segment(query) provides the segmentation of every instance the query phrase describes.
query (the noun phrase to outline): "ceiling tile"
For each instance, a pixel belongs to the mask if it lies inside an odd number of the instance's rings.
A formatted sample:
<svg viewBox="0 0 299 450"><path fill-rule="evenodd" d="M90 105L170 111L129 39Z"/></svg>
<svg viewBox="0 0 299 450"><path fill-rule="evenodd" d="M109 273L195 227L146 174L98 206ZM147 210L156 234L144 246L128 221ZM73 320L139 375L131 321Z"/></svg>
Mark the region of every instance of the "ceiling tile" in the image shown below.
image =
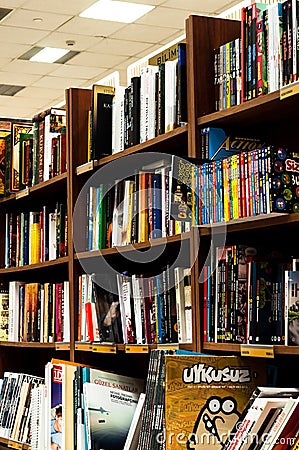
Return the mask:
<svg viewBox="0 0 299 450"><path fill-rule="evenodd" d="M146 50L150 47L149 43L134 41L126 41L118 39L107 38L102 40L98 44L90 48L88 52L98 53L100 54L105 53L113 55L133 56L138 53Z"/></svg>
<svg viewBox="0 0 299 450"><path fill-rule="evenodd" d="M124 61L128 58L125 56L119 56L107 54L99 54L95 55L94 53L89 52L85 52L79 54L72 58L71 63L73 65L92 67L108 68L112 68L116 64Z"/></svg>
<svg viewBox="0 0 299 450"><path fill-rule="evenodd" d="M80 13L92 5L96 0L63 0L64 1L58 0L45 1L37 0L28 0L24 3L23 8L30 9L38 11L44 11L57 13L58 10L62 14L67 14L76 15Z"/></svg>
<svg viewBox="0 0 299 450"><path fill-rule="evenodd" d="M0 57L0 66L2 71L3 69L3 67L7 66L11 61L11 59L10 58Z"/></svg>
<svg viewBox="0 0 299 450"><path fill-rule="evenodd" d="M225 3L227 5L229 2L221 0L211 0L203 2L198 0L167 0L163 3L163 7L181 9L189 11L189 14L198 13L212 13L221 6Z"/></svg>
<svg viewBox="0 0 299 450"><path fill-rule="evenodd" d="M49 89L51 88L64 90L66 88L70 86L79 87L83 84L84 80L80 79L70 78L55 77L49 76L45 76L30 85L32 85L32 87L44 87Z"/></svg>
<svg viewBox="0 0 299 450"><path fill-rule="evenodd" d="M5 66L2 70L8 72L13 72L29 74L44 75L51 73L59 64L52 63L52 64L47 63L35 62L23 60L14 60Z"/></svg>
<svg viewBox="0 0 299 450"><path fill-rule="evenodd" d="M11 8L15 8L20 7L25 3L25 0L1 0L1 7Z"/></svg>
<svg viewBox="0 0 299 450"><path fill-rule="evenodd" d="M38 44L40 46L45 46L63 48L67 48L71 50L80 51L86 50L94 46L100 42L102 38L93 37L71 33L52 32L47 36L39 41ZM67 40L71 40L75 41L74 45L70 46L66 43Z"/></svg>
<svg viewBox="0 0 299 450"><path fill-rule="evenodd" d="M91 67L81 66L70 64L64 64L66 65L61 65L50 74L53 76L72 78L76 78L89 79L93 77L97 76L102 73L103 69L102 70L96 67Z"/></svg>
<svg viewBox="0 0 299 450"><path fill-rule="evenodd" d="M143 16L134 23L138 24L142 24L154 26L177 28L184 30L185 28L185 20L190 14L188 11L180 9L166 8L162 7L158 7L151 11L147 14Z"/></svg>
<svg viewBox="0 0 299 450"><path fill-rule="evenodd" d="M7 84L13 84L21 86L25 86L35 82L41 78L40 75L29 74L25 74L21 72L5 72L1 71L0 74L0 83Z"/></svg>
<svg viewBox="0 0 299 450"><path fill-rule="evenodd" d="M6 102L2 100L4 96L0 96L0 106L9 105L9 107L13 107L18 108L24 105L25 101L26 102L29 108L35 108L40 109L44 104L45 100L40 98L34 98L23 96L25 97L16 97L18 96L6 97L10 100L7 104Z"/></svg>
<svg viewBox="0 0 299 450"><path fill-rule="evenodd" d="M145 4L150 5L157 6L165 3L166 0L123 0L121 1L128 2L132 2L141 4Z"/></svg>
<svg viewBox="0 0 299 450"><path fill-rule="evenodd" d="M68 33L73 33L91 36L96 37L108 36L112 33L124 27L124 24L122 23L83 18L79 17L75 17L59 28L59 32Z"/></svg>
<svg viewBox="0 0 299 450"><path fill-rule="evenodd" d="M159 47L167 45L173 41L179 38L181 38L181 40L184 40L186 36L184 35L186 34L182 34L182 30L179 30L179 31L171 35L166 39L161 40L159 43L160 44Z"/></svg>
<svg viewBox="0 0 299 450"><path fill-rule="evenodd" d="M37 30L33 30L31 29L18 27L18 28L6 26L0 26L0 42L16 43L33 45L39 40L46 36L48 33L47 31Z"/></svg>
<svg viewBox="0 0 299 450"><path fill-rule="evenodd" d="M69 20L72 16L70 15L66 15L44 12L36 14L36 11L22 9L18 9L13 12L2 21L3 25L8 26L22 27L27 28L39 30L47 30L51 31L57 28L64 23ZM32 19L39 17L43 19L42 21L35 21Z"/></svg>
<svg viewBox="0 0 299 450"><path fill-rule="evenodd" d="M45 99L55 97L55 98L61 96L62 92L61 89L55 89L51 88L51 89L35 87L25 87L24 89L15 95L15 97L39 98L44 100L45 102Z"/></svg>
<svg viewBox="0 0 299 450"><path fill-rule="evenodd" d="M113 34L111 37L117 39L139 41L139 43L142 38L142 42L146 42L154 44L161 41L161 40L166 39L170 36L179 31L174 28L165 28L157 26L154 27L152 26L137 24L130 24L125 27L121 30Z"/></svg>
<svg viewBox="0 0 299 450"><path fill-rule="evenodd" d="M17 44L5 42L5 45L1 45L1 56L8 57L12 59L17 58L29 50L32 46L28 45Z"/></svg>

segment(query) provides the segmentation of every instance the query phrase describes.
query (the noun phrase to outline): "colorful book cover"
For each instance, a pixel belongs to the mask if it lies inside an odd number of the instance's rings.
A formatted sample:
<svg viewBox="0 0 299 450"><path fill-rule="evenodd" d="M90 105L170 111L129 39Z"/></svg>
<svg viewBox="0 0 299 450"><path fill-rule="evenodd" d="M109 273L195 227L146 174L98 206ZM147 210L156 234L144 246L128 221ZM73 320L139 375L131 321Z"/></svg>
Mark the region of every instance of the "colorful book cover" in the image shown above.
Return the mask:
<svg viewBox="0 0 299 450"><path fill-rule="evenodd" d="M285 272L285 327L286 345L299 345L299 271L292 270Z"/></svg>
<svg viewBox="0 0 299 450"><path fill-rule="evenodd" d="M266 368L263 362L231 356L170 355L165 357L166 374L165 389L166 450L174 450L183 448L192 449L202 449L211 448L215 450L221 450L227 437L243 410L252 393L257 385L263 385L265 381Z"/></svg>
<svg viewBox="0 0 299 450"><path fill-rule="evenodd" d="M51 368L51 383L50 412L50 448L58 448L62 450L67 450L63 448L63 429L62 406L62 398L63 376L63 370L62 365L53 365Z"/></svg>

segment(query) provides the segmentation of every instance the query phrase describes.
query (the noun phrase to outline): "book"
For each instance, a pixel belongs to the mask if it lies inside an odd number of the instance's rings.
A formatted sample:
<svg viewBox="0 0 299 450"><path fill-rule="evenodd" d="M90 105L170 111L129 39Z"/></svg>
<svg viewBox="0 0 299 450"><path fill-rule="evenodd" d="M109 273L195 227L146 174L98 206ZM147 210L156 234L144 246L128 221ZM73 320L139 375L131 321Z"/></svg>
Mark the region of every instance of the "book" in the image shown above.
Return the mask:
<svg viewBox="0 0 299 450"><path fill-rule="evenodd" d="M0 286L0 341L7 341L8 339L9 314L9 291L5 284L1 283Z"/></svg>
<svg viewBox="0 0 299 450"><path fill-rule="evenodd" d="M98 85L93 85L92 92L92 135L91 142L92 146L91 151L91 160L99 159L103 156L112 154L112 105L115 92L115 87Z"/></svg>
<svg viewBox="0 0 299 450"><path fill-rule="evenodd" d="M191 448L193 446L217 448L223 444L239 417L256 386L265 382L265 366L262 362L251 361L232 356L218 356L169 355L165 357L165 368L166 372L165 389L166 449L179 449L183 443Z"/></svg>
<svg viewBox="0 0 299 450"><path fill-rule="evenodd" d="M123 449L124 450L137 450L138 442L139 435L141 427L141 420L145 399L145 393L140 393L137 404L131 423L127 436Z"/></svg>
<svg viewBox="0 0 299 450"><path fill-rule="evenodd" d="M292 270L290 271L285 271L285 312L284 316L285 324L285 345L299 345L299 271Z"/></svg>

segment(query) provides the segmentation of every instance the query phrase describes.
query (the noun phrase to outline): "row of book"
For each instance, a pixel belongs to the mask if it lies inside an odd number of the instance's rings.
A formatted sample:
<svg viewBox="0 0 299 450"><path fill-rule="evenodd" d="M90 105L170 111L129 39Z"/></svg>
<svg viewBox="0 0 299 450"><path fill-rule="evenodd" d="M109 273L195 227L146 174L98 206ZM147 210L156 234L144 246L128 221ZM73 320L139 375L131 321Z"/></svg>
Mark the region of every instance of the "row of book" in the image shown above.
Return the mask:
<svg viewBox="0 0 299 450"><path fill-rule="evenodd" d="M11 193L15 193L66 172L66 111L62 109L57 109L51 108L33 118L33 121L21 121L1 120L0 125L0 196L8 195Z"/></svg>
<svg viewBox="0 0 299 450"><path fill-rule="evenodd" d="M30 283L26 283L19 281L10 281L8 287L1 285L0 292L0 337L1 341L20 342L39 342L43 343L52 342L69 342L70 338L69 299L69 285L68 281L53 283L40 283L34 282Z"/></svg>
<svg viewBox="0 0 299 450"><path fill-rule="evenodd" d="M245 344L280 345L299 345L298 331L299 313L299 300L298 289L299 273L297 269L297 260L287 261L277 260L257 255L256 249L243 245L218 247L215 254L216 262L215 270L209 265L204 266L203 300L203 322L204 342L229 342Z"/></svg>
<svg viewBox="0 0 299 450"><path fill-rule="evenodd" d="M170 57L165 61L156 61L157 65L149 65L140 69L140 76L132 77L130 85L126 87L118 86L116 87L93 85L93 99L90 117L88 145L88 160L98 159L103 156L119 152L127 148L147 141L159 135L172 130L176 127L187 122L186 43L178 43L169 53Z"/></svg>
<svg viewBox="0 0 299 450"><path fill-rule="evenodd" d="M143 344L188 343L192 342L191 276L189 268L176 267L173 271L168 268L160 274L155 276L141 275L117 274L115 295L112 290L109 292L97 284L96 279L93 275L82 274L79 279L79 293L78 340L85 341L112 342L130 344Z"/></svg>
<svg viewBox="0 0 299 450"><path fill-rule="evenodd" d="M228 151L231 156L198 165L180 158L172 157L171 162L161 161L161 167L152 171L140 171L130 179L119 181L110 186L91 187L87 195L87 203L88 219L86 229L86 243L83 250L95 250L106 246L110 247L125 245L189 231L191 225L195 226L272 213L270 212L290 213L299 211L298 168L299 159L297 154L286 149L271 146L263 147L254 140L248 140L245 145L258 145L257 149L246 152ZM222 156L227 152L220 152Z"/></svg>
<svg viewBox="0 0 299 450"><path fill-rule="evenodd" d="M0 437L14 441L24 443L30 443L32 431L32 394L35 388L44 384L44 378L22 373L4 372L1 386L0 403Z"/></svg>
<svg viewBox="0 0 299 450"><path fill-rule="evenodd" d="M188 211L185 187L177 181L176 173L177 169L177 160L174 156L173 161L166 164L164 160L160 162L161 166L153 170L148 169L136 173L133 177L119 181L109 186L101 184L97 187L90 186L86 199L88 215L88 220L86 230L86 250L95 250L108 247L112 247L147 241L152 239L176 234L190 230L190 217ZM190 207L190 197L188 201Z"/></svg>
<svg viewBox="0 0 299 450"><path fill-rule="evenodd" d="M51 209L47 206L43 206L42 211L24 211L19 213L13 212L8 212L4 215L6 219L5 226L5 268L16 267L43 262L65 256L67 255L67 214L65 204L57 202L56 207Z"/></svg>
<svg viewBox="0 0 299 450"><path fill-rule="evenodd" d="M287 0L269 5L263 3L255 2L246 7L242 8L241 39L226 44L214 50L215 72L216 111L235 105L239 94L239 88L241 84L241 101L246 101L274 91L297 80L298 76L299 55L298 50L298 20L299 16L297 0ZM240 66L237 61L241 61Z"/></svg>

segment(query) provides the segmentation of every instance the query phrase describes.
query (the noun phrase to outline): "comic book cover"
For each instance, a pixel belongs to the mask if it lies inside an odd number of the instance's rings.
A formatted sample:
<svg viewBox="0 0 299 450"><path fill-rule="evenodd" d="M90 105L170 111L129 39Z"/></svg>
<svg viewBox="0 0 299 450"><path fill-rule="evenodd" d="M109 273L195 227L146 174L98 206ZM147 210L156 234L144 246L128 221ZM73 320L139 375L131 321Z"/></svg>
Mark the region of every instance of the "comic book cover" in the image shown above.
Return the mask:
<svg viewBox="0 0 299 450"><path fill-rule="evenodd" d="M266 368L264 362L232 356L171 355L165 357L166 372L165 393L166 449L171 450L181 449L196 450L210 448L216 450L221 450L224 442L239 417L256 386L265 384Z"/></svg>

